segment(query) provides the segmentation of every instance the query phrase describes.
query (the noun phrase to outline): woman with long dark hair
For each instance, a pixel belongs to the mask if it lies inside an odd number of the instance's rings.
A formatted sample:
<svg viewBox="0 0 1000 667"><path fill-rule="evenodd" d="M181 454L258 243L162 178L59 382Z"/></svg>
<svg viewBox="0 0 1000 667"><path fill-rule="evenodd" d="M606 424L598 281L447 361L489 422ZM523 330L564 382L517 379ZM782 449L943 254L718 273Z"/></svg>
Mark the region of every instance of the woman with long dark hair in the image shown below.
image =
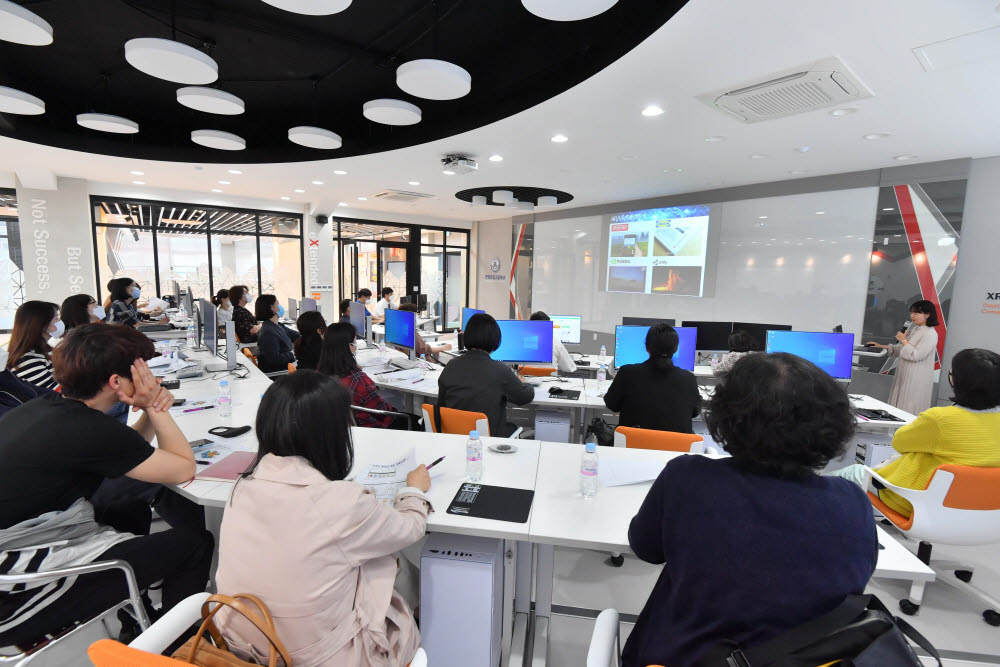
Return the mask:
<svg viewBox="0 0 1000 667"><path fill-rule="evenodd" d="M323 336L327 327L325 320L321 313L317 311L307 311L299 315L295 325L301 335L294 343L294 350L297 360L297 369L316 369L319 361L323 343Z"/></svg>
<svg viewBox="0 0 1000 667"><path fill-rule="evenodd" d="M22 381L46 389L54 389L57 383L53 376L53 368L51 358L52 347L47 343L50 337L60 337L64 331L64 326L59 317L59 309L56 304L42 301L26 301L17 309L8 348L8 356L6 368Z"/></svg>
<svg viewBox="0 0 1000 667"><path fill-rule="evenodd" d="M259 350L258 363L261 370L266 373L288 370L288 364L295 361L293 343L301 336L298 332L280 323L279 318L284 315L284 308L278 302L274 295L265 294L259 296L255 302L255 315L257 320L261 322L261 327L258 339L258 346Z"/></svg>
<svg viewBox="0 0 1000 667"><path fill-rule="evenodd" d="M91 295L80 293L66 298L62 303L60 309L60 318L64 324L66 332L80 325L102 322L107 315L102 308Z"/></svg>
<svg viewBox="0 0 1000 667"><path fill-rule="evenodd" d="M934 369L938 339L938 335L935 329L939 324L937 311L933 303L927 300L919 300L910 305L910 323L906 330L896 333L897 343L886 345L870 342L870 346L888 350L889 354L899 358L889 399L889 403L907 412L916 415L931 407L934 378Z"/></svg>
<svg viewBox="0 0 1000 667"><path fill-rule="evenodd" d="M229 290L225 289L220 289L212 300L217 312L217 325L224 331L226 323L233 319L233 311L230 299Z"/></svg>
<svg viewBox="0 0 1000 667"><path fill-rule="evenodd" d="M235 485L222 522L217 582L219 591L228 594L252 589L272 611L278 635L294 658L296 667L327 665L404 667L410 662L419 644L419 633L410 607L395 589L398 567L396 553L423 538L430 504L425 495L432 483L423 464L407 474L406 485L389 504L379 502L372 491L348 479L354 462L349 393L336 379L308 369L277 378L262 398L256 417L258 452L254 465ZM231 648L243 656L268 655L270 648L262 636L242 615L219 612L219 626Z"/></svg>
<svg viewBox="0 0 1000 667"><path fill-rule="evenodd" d="M382 397L373 381L358 365L355 356L357 348L356 343L356 333L353 326L347 322L339 322L329 326L324 335L317 371L338 379L351 395L353 405L372 409L396 412L397 410ZM357 410L354 417L358 426L366 427L387 428L395 425L399 428L405 428L405 419L375 415Z"/></svg>
<svg viewBox="0 0 1000 667"><path fill-rule="evenodd" d="M234 323L235 333L240 343L247 344L257 342L259 332L262 326L247 308L248 303L252 300L249 288L244 285L236 285L228 289L229 298L232 308L232 319Z"/></svg>
<svg viewBox="0 0 1000 667"><path fill-rule="evenodd" d="M110 323L136 327L152 321L150 315L139 311L136 304L141 295L141 288L132 278L126 277L112 279L109 284L111 304L110 311ZM169 322L169 318L165 315L153 323L160 324L165 324Z"/></svg>

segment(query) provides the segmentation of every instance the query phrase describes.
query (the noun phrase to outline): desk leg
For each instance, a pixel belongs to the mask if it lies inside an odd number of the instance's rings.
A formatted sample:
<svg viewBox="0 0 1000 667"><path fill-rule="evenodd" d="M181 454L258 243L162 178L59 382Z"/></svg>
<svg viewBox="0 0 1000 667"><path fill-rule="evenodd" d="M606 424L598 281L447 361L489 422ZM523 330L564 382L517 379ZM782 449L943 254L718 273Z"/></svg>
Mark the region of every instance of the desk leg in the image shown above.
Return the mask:
<svg viewBox="0 0 1000 667"><path fill-rule="evenodd" d="M218 567L221 527L224 511L224 507L208 506L204 506L205 515L206 529L212 533L215 541L215 546L213 554L208 590L212 592L217 592L216 581L216 575Z"/></svg>
<svg viewBox="0 0 1000 667"><path fill-rule="evenodd" d="M549 624L551 615L554 567L554 546L538 544L536 548L535 605L534 631L532 641L532 667L544 667L547 662Z"/></svg>
<svg viewBox="0 0 1000 667"><path fill-rule="evenodd" d="M513 603L512 608L513 624L508 658L502 659L501 664L510 667L523 667L528 646L529 624L531 605L532 569L533 556L531 543L526 541L513 542L508 540L507 545L516 545L516 551L514 559ZM505 615L505 624L507 619Z"/></svg>

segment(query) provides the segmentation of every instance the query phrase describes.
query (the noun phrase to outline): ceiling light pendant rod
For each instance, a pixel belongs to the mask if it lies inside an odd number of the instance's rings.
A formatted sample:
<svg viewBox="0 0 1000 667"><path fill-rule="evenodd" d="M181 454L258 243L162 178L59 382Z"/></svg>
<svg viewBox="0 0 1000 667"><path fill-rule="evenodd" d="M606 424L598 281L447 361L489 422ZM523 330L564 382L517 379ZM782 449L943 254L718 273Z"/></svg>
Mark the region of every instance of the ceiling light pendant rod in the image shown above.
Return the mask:
<svg viewBox="0 0 1000 667"><path fill-rule="evenodd" d="M170 6L171 20L171 41L177 41L176 30L176 0L171 0Z"/></svg>

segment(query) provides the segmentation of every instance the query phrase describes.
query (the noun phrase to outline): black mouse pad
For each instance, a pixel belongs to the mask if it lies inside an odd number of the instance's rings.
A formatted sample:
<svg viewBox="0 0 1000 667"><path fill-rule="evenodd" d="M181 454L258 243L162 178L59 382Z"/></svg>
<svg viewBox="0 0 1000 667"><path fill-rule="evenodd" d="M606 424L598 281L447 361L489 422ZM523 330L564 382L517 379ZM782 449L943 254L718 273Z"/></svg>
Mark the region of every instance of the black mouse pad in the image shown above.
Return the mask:
<svg viewBox="0 0 1000 667"><path fill-rule="evenodd" d="M447 510L450 514L518 523L524 523L528 520L535 491L485 485L467 482L462 484Z"/></svg>
<svg viewBox="0 0 1000 667"><path fill-rule="evenodd" d="M548 394L552 398L568 400L578 400L581 392L578 390L564 390L558 394Z"/></svg>

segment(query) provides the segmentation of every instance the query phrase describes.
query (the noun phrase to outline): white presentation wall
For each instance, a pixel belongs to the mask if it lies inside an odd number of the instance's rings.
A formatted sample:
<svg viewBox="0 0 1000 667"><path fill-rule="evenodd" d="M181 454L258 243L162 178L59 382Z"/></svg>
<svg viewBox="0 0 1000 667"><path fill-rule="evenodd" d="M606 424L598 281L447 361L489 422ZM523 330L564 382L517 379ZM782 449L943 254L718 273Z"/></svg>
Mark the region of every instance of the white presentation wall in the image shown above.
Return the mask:
<svg viewBox="0 0 1000 667"><path fill-rule="evenodd" d="M623 316L674 318L679 325L682 320L737 321L792 325L795 330L828 331L840 323L848 333L860 335L864 316L878 189L874 187L725 202L703 202L711 207L706 289L703 297L605 292L609 221L613 214L538 222L534 226L534 247L532 308L556 315L582 315L584 329L613 333Z"/></svg>

